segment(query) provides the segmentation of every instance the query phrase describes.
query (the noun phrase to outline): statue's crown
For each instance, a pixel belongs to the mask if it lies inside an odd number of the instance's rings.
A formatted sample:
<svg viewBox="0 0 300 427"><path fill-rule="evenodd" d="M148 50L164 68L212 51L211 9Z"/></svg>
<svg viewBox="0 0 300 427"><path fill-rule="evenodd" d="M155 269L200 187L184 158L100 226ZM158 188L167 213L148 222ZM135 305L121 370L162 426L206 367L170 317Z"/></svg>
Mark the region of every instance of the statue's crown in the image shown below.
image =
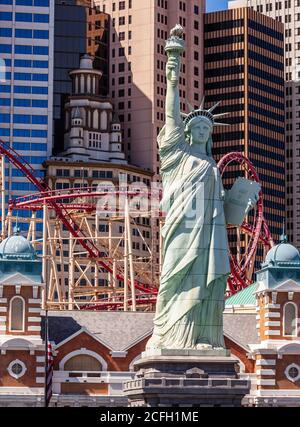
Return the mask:
<svg viewBox="0 0 300 427"><path fill-rule="evenodd" d="M200 109L194 109L189 102L188 105L190 111L188 114L182 113L183 118L185 127L188 127L189 124L194 118L199 117L203 117L209 120L211 124L211 126L215 126L219 125L222 126L227 126L228 124L214 121L217 118L222 117L228 114L228 113L213 114L213 111L218 107L221 102L222 101L220 101L209 109L208 110L204 109L204 103L205 99L203 97L203 99L199 108Z"/></svg>

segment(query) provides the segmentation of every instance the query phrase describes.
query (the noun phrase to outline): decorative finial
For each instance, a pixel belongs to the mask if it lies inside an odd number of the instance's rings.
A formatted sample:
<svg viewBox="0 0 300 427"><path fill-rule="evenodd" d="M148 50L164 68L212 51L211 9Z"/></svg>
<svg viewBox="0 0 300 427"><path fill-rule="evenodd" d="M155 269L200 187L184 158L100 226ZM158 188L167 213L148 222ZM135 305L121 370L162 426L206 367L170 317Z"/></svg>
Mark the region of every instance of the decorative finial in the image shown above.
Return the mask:
<svg viewBox="0 0 300 427"><path fill-rule="evenodd" d="M72 117L74 119L78 119L82 118L81 115L80 110L78 106L77 105L75 110L73 110Z"/></svg>
<svg viewBox="0 0 300 427"><path fill-rule="evenodd" d="M283 231L281 236L280 237L280 243L286 243L288 242L288 238L286 234L285 233L285 222L283 219Z"/></svg>
<svg viewBox="0 0 300 427"><path fill-rule="evenodd" d="M13 235L19 235L21 230L20 231L20 227L16 224L13 228Z"/></svg>
<svg viewBox="0 0 300 427"><path fill-rule="evenodd" d="M15 227L14 225L13 230L13 235L16 235L20 234L21 229L20 228L18 225L18 220L19 212L17 212Z"/></svg>

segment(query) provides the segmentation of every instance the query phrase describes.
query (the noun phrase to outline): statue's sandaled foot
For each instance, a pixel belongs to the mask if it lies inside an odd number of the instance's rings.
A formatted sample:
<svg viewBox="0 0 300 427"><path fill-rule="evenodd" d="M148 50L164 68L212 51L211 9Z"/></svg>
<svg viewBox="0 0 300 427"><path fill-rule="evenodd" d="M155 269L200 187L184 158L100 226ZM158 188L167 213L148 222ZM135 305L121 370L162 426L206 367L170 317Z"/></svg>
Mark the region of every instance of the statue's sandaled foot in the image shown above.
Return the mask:
<svg viewBox="0 0 300 427"><path fill-rule="evenodd" d="M161 337L157 335L153 335L149 340L146 345L146 350L157 349L161 349L162 347L161 341Z"/></svg>
<svg viewBox="0 0 300 427"><path fill-rule="evenodd" d="M200 343L196 344L196 349L199 350L211 350L213 347L209 344L203 343Z"/></svg>

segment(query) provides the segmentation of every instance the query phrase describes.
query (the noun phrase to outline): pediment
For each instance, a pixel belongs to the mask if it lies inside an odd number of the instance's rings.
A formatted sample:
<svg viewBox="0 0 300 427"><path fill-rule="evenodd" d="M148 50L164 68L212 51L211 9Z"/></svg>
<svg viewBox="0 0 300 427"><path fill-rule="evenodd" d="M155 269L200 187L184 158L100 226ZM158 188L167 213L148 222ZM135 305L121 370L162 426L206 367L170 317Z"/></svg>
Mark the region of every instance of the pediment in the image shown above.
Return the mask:
<svg viewBox="0 0 300 427"><path fill-rule="evenodd" d="M298 341L294 341L296 342L293 342L285 344L278 348L278 353L281 354L300 354L300 342Z"/></svg>
<svg viewBox="0 0 300 427"><path fill-rule="evenodd" d="M292 279L287 279L282 282L271 287L267 287L265 282L263 281L258 281L257 284L258 284L257 289L255 293L259 293L265 291L287 292L300 292L300 283L299 283Z"/></svg>
<svg viewBox="0 0 300 427"><path fill-rule="evenodd" d="M33 280L29 277L18 272L11 275L7 275L2 281L0 278L0 285L41 285L41 282L37 282Z"/></svg>
<svg viewBox="0 0 300 427"><path fill-rule="evenodd" d="M85 334L89 336L91 340L96 342L99 343L107 348L107 349L112 350L105 341L101 339L90 332L87 328L83 327L82 328L68 337L67 338L56 345L55 348L56 349L63 346L68 342L70 347L71 346L70 341L74 341L75 347L73 348L78 348L78 342L80 342L80 335Z"/></svg>
<svg viewBox="0 0 300 427"><path fill-rule="evenodd" d="M300 283L298 283L292 279L289 279L285 281L272 288L272 290L276 291L285 292L283 291L290 292L300 292Z"/></svg>

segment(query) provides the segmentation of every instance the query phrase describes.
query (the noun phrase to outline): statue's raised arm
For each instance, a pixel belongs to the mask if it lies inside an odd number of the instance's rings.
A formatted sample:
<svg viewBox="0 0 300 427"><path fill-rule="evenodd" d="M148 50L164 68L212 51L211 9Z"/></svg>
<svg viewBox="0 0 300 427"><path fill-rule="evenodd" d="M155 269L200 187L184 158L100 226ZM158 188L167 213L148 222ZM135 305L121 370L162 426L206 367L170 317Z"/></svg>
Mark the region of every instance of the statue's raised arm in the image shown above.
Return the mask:
<svg viewBox="0 0 300 427"><path fill-rule="evenodd" d="M167 40L165 49L168 56L168 61L166 66L167 84L166 109L166 134L170 133L182 123L180 111L179 83L181 60L180 56L184 52L185 44L183 37L183 29L180 25L176 25L171 31L169 40Z"/></svg>

